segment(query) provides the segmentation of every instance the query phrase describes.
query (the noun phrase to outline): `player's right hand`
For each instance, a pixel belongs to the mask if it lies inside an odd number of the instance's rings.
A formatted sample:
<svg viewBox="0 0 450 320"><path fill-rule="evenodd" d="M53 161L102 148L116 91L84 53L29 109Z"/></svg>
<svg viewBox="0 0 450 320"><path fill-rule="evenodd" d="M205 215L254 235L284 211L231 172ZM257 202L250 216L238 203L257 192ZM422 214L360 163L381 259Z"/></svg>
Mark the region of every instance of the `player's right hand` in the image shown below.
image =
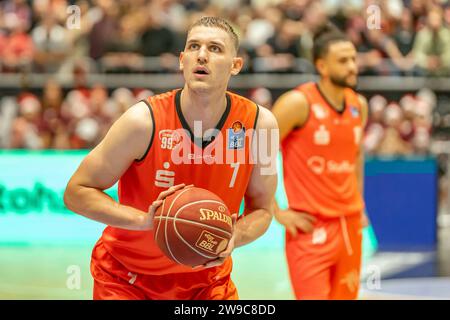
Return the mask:
<svg viewBox="0 0 450 320"><path fill-rule="evenodd" d="M166 190L161 192L155 201L149 206L148 211L148 216L147 214L144 220L145 227L144 230L152 230L153 228L153 220L155 213L159 206L161 206L165 198L171 195L177 191L186 187L190 187L194 185L189 185L187 186L183 183L173 186Z"/></svg>
<svg viewBox="0 0 450 320"><path fill-rule="evenodd" d="M294 237L296 236L299 231L303 233L311 233L314 229L314 225L316 221L315 217L309 214L288 209L289 210L282 210L278 212L275 216L276 220L281 224L285 226L286 230Z"/></svg>

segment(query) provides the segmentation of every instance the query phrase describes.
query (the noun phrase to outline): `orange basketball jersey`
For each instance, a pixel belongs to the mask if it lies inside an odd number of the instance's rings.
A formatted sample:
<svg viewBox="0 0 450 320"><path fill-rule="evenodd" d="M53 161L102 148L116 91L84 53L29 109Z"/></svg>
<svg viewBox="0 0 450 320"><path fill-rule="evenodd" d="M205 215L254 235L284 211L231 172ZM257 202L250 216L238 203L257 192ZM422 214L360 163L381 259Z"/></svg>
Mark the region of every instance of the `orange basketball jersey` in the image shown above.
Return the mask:
<svg viewBox="0 0 450 320"><path fill-rule="evenodd" d="M209 142L196 141L182 113L180 105L181 90L176 90L150 97L146 102L152 114L154 128L151 143L144 158L133 163L119 180L119 202L146 212L151 203L156 200L159 194L170 187L181 183L190 184L212 191L224 201L231 213L238 213L240 205L247 187L253 167L250 155L251 131L256 126L259 108L256 104L238 95L228 92L226 109L216 128L216 133ZM177 264L165 256L155 244L152 231L132 231L108 226L104 231L101 239L108 252L133 273L158 275L172 273L193 272L192 268ZM221 267L230 271L232 263L230 257Z"/></svg>
<svg viewBox="0 0 450 320"><path fill-rule="evenodd" d="M355 166L363 133L360 103L356 92L350 89L345 89L345 106L342 112L338 112L329 104L316 83L310 82L295 88L305 94L309 107L308 119L304 125L294 130L283 140L282 145L284 180L289 207L296 210L328 217L335 217L360 213L364 206L362 197L359 191Z"/></svg>

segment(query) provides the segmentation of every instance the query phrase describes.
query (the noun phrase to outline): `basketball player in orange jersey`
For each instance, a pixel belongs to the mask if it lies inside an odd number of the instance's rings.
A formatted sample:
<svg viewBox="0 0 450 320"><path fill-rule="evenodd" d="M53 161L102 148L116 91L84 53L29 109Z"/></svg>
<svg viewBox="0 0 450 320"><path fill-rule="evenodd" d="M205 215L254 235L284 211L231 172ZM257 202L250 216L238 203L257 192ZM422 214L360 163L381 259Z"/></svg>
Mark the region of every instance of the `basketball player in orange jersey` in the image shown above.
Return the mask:
<svg viewBox="0 0 450 320"><path fill-rule="evenodd" d="M243 152L245 159L249 159L250 145L235 133L229 133L239 123L242 132L255 128L255 137L262 130L278 130L276 120L270 112L245 98L227 91L230 76L238 74L243 64L242 58L237 57L238 39L231 26L222 18L204 17L189 27L185 49L180 55L180 65L185 81L184 88L151 97L134 105L115 122L102 142L87 155L68 183L64 198L68 208L86 217L108 225L93 249L91 264L91 270L94 280L93 299L238 299L237 291L230 277L232 262L230 255L233 249L251 242L264 234L273 217L273 199L276 187L276 166L271 162L276 160L278 134L271 145L270 136L264 141L268 146L268 161L207 164L201 158L205 150L222 140L219 150ZM152 230L154 213L165 197L190 185L207 189L217 194L234 214L239 212L240 203L245 196L246 209L240 219L235 219L233 237L219 258L204 265L193 268L177 264L165 256L155 244ZM180 129L186 134L180 138L194 150L187 158L193 160L189 163L175 163L172 153L180 139L179 133ZM104 190L119 181L119 204L105 194ZM204 139L213 128L217 129L216 134ZM233 139L227 141L227 131ZM198 132L199 122L203 130ZM271 166L274 170L263 171ZM203 163L193 163L199 160Z"/></svg>
<svg viewBox="0 0 450 320"><path fill-rule="evenodd" d="M320 76L320 81L306 83L282 95L275 103L273 112L279 124L282 147L284 179L289 208L283 211L278 210L275 214L276 219L287 228L285 248L291 281L297 299L354 299L358 295L361 255L362 226L366 224L365 219L363 197L363 151L361 143L363 130L367 116L367 104L365 99L354 91L357 81L356 51L354 45L339 31L331 26L326 26L316 35L313 47L314 62Z"/></svg>

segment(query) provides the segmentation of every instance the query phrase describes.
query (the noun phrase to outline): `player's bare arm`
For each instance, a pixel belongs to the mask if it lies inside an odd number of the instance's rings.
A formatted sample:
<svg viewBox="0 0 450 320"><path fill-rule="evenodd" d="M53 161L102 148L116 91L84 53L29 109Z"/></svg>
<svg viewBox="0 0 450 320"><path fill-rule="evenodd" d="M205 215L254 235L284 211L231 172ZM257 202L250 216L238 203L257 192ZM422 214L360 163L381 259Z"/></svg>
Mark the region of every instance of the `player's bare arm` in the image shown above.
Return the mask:
<svg viewBox="0 0 450 320"><path fill-rule="evenodd" d="M233 235L226 249L219 256L221 257L206 264L206 267L213 267L222 264L235 248L245 245L252 242L262 236L269 227L273 217L274 211L274 196L277 185L276 160L278 149L278 141L272 141L270 131L274 130L278 131L278 126L276 120L270 111L260 106L260 111L257 128L255 134L257 137L260 130L267 130L267 139L265 142L267 146L267 158L271 158L269 163L261 163L259 158L253 169L245 196L245 212L239 219L233 218ZM258 147L264 142L258 140ZM273 137L278 140L278 133Z"/></svg>
<svg viewBox="0 0 450 320"><path fill-rule="evenodd" d="M278 151L278 141L272 141L273 138L278 140L278 135L270 136L273 130L278 131L278 126L276 120L272 113L267 109L260 107L260 112L256 134L260 137L265 137L257 133L261 130L267 130L268 133L266 142L270 163L266 164L261 163L259 158L253 169L247 190L245 196L245 203L246 207L244 215L240 217L236 223L235 230L235 246L239 247L249 243L255 240L264 234L268 228L272 220L274 212L273 207L274 196L277 185L276 159ZM259 148L264 141L258 141Z"/></svg>
<svg viewBox="0 0 450 320"><path fill-rule="evenodd" d="M364 195L364 148L363 143L361 138L358 156L356 162L356 174L357 174L359 190L362 196ZM367 123L368 115L368 105L367 100L363 95L358 95L361 107L362 128L363 132ZM363 228L369 224L365 211L364 211L362 218L362 222Z"/></svg>
<svg viewBox="0 0 450 320"><path fill-rule="evenodd" d="M276 102L273 107L272 111L278 123L280 134L280 142L293 130L297 127L301 127L307 120L309 112L309 108L307 100L303 93L296 90L291 90L282 95ZM298 230L305 233L309 233L313 231L316 219L311 214L295 212L292 210L281 210L275 202L275 217L277 221L285 226L288 232L293 236L297 235Z"/></svg>
<svg viewBox="0 0 450 320"><path fill-rule="evenodd" d="M308 116L309 110L308 103L304 94L296 90L292 90L287 92L280 96L273 106L272 111L277 121L280 133L280 142L293 130L297 127L302 126L306 121Z"/></svg>
<svg viewBox="0 0 450 320"><path fill-rule="evenodd" d="M69 209L90 219L115 227L132 230L146 230L152 228L152 214L160 202L154 203L149 209L149 213L141 211L132 207L119 204L103 191L114 185L133 162L144 157L152 137L153 125L149 109L144 102L139 102L124 113L114 124L99 145L91 151L81 164L69 181L64 194L64 202ZM173 187L161 194L159 198L154 200L160 201L184 185Z"/></svg>

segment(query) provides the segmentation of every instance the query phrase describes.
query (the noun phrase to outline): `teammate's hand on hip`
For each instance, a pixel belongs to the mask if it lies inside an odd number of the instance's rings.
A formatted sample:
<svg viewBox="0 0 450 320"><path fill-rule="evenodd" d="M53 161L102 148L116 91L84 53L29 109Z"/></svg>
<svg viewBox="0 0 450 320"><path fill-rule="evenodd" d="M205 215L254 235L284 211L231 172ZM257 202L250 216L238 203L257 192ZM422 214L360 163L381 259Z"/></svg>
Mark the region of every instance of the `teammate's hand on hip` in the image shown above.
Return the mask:
<svg viewBox="0 0 450 320"><path fill-rule="evenodd" d="M297 235L298 231L305 233L311 233L314 229L314 225L316 221L315 217L309 214L303 212L299 212L289 209L278 212L276 216L276 220L281 224L285 226L286 230L294 237Z"/></svg>
<svg viewBox="0 0 450 320"><path fill-rule="evenodd" d="M235 226L237 219L238 214L233 214L231 215L232 219L232 236L229 241L226 249L220 253L218 258L215 259L210 261L203 265L193 267L193 269L196 269L201 267L208 268L214 267L222 265L225 261L231 254L235 247L235 241L236 237Z"/></svg>
<svg viewBox="0 0 450 320"><path fill-rule="evenodd" d="M364 210L361 216L361 222L362 228L368 227L370 223L369 220L369 219L365 210Z"/></svg>
<svg viewBox="0 0 450 320"><path fill-rule="evenodd" d="M144 225L145 225L143 230L152 230L153 228L153 219L157 208L161 206L165 198L171 195L177 191L186 187L191 187L192 185L187 186L184 183L173 186L166 190L161 192L156 200L149 206L148 211L148 215L146 215L144 221Z"/></svg>

